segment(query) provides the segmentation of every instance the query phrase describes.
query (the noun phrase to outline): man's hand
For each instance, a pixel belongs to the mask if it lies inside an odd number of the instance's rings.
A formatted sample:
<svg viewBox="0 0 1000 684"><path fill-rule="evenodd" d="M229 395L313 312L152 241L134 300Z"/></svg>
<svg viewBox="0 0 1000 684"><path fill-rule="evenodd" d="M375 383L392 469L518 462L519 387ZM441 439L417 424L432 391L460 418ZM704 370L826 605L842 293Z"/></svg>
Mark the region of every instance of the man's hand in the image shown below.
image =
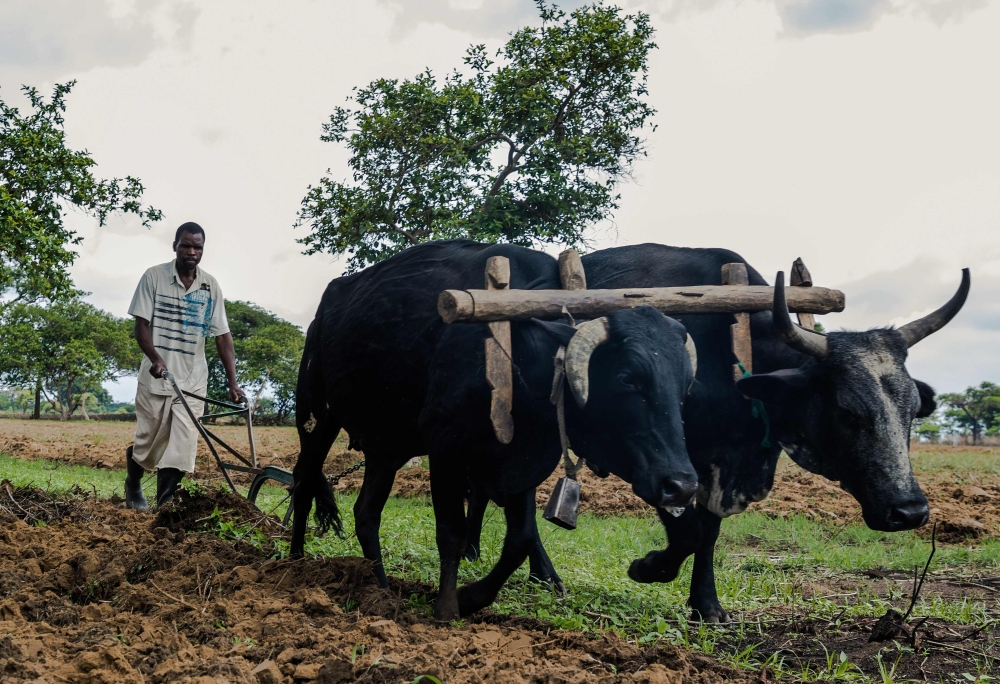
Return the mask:
<svg viewBox="0 0 1000 684"><path fill-rule="evenodd" d="M162 359L159 359L155 361L151 361L151 366L149 371L151 375L155 378L161 378L168 369Z"/></svg>
<svg viewBox="0 0 1000 684"><path fill-rule="evenodd" d="M241 403L246 401L245 394L242 389L238 386L234 384L229 386L229 396L230 400L234 403Z"/></svg>

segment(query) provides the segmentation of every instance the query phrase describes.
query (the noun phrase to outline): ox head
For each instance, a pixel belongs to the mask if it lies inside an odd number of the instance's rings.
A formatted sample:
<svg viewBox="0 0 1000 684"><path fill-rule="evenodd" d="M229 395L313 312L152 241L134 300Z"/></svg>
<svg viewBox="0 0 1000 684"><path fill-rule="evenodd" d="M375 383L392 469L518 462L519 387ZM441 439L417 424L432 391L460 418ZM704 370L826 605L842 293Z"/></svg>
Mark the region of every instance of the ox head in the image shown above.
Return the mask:
<svg viewBox="0 0 1000 684"><path fill-rule="evenodd" d="M650 307L636 307L584 323L577 328L561 323L538 323L566 347L565 361L566 379L573 398L565 407L567 433L574 452L602 470L613 473L630 483L638 496L653 506L672 508L687 506L691 501L697 488L697 476L687 455L681 414L684 399L693 379L697 361L694 346L683 325Z"/></svg>
<svg viewBox="0 0 1000 684"><path fill-rule="evenodd" d="M945 326L964 305L970 286L970 274L965 268L960 289L946 305L923 318L896 329L889 328L858 332L840 332L821 335L792 324L785 302L782 272L777 275L772 316L776 330L788 345L813 357L812 361L799 368L752 376L737 382L738 389L745 395L782 406L782 445L793 460L810 471L836 481L860 502L866 524L874 530L897 531L923 526L929 517L928 502L913 474L909 457L909 436L912 419L929 415L935 408L932 388L911 378L905 366L908 348Z"/></svg>

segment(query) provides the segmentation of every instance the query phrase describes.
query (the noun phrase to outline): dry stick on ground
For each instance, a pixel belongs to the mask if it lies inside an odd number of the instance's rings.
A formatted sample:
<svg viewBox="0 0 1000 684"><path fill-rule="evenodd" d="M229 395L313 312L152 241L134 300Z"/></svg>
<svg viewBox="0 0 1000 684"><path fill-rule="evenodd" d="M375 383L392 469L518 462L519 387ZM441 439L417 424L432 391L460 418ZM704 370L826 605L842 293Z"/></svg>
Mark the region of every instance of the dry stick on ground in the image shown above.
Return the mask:
<svg viewBox="0 0 1000 684"><path fill-rule="evenodd" d="M166 597L192 610L196 610L196 608L181 598L175 597L165 591L157 585L149 578L149 583L156 589Z"/></svg>
<svg viewBox="0 0 1000 684"><path fill-rule="evenodd" d="M937 522L935 522L932 531L931 541L932 549L930 554L927 560L918 584L916 580L916 573L914 576L914 589L911 598L910 604L906 612L903 617L903 623L908 619L914 607L922 587L931 562L936 551L936 536Z"/></svg>

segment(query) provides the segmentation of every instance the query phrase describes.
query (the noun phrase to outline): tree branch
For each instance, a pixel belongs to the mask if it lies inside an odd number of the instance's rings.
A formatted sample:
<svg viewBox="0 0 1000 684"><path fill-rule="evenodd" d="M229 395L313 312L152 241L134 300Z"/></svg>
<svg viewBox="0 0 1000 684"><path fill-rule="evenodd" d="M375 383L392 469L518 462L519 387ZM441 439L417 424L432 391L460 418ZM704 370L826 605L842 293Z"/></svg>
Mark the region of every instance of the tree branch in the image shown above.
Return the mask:
<svg viewBox="0 0 1000 684"><path fill-rule="evenodd" d="M491 205L494 198L508 177L517 170L517 163L523 158L533 145L551 134L564 122L569 105L582 87L582 83L571 87L566 96L561 102L554 118L550 125L540 134L528 142L523 147L518 148L513 140L507 137L503 136L510 146L507 164L495 180L487 194L486 198L479 208L479 212L486 212Z"/></svg>

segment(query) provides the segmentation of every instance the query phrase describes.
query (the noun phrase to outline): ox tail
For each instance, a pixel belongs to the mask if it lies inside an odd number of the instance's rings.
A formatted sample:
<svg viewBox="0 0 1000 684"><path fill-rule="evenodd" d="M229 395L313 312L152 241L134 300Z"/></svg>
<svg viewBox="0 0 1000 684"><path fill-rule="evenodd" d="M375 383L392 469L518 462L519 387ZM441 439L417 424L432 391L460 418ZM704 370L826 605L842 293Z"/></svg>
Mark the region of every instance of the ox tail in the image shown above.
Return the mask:
<svg viewBox="0 0 1000 684"><path fill-rule="evenodd" d="M314 516L318 537L331 530L343 537L343 524L333 491L323 472L323 463L341 427L330 410L325 383L321 326L318 319L309 326L296 389L296 420L301 448L299 458L294 470L295 490L295 521L292 538L292 552L302 554L308 515L314 501L316 505Z"/></svg>
<svg viewBox="0 0 1000 684"><path fill-rule="evenodd" d="M317 527L317 534L322 537L327 531L332 530L339 538L344 538L343 522L336 502L331 484L325 477L321 477L315 496L316 506L314 516Z"/></svg>

